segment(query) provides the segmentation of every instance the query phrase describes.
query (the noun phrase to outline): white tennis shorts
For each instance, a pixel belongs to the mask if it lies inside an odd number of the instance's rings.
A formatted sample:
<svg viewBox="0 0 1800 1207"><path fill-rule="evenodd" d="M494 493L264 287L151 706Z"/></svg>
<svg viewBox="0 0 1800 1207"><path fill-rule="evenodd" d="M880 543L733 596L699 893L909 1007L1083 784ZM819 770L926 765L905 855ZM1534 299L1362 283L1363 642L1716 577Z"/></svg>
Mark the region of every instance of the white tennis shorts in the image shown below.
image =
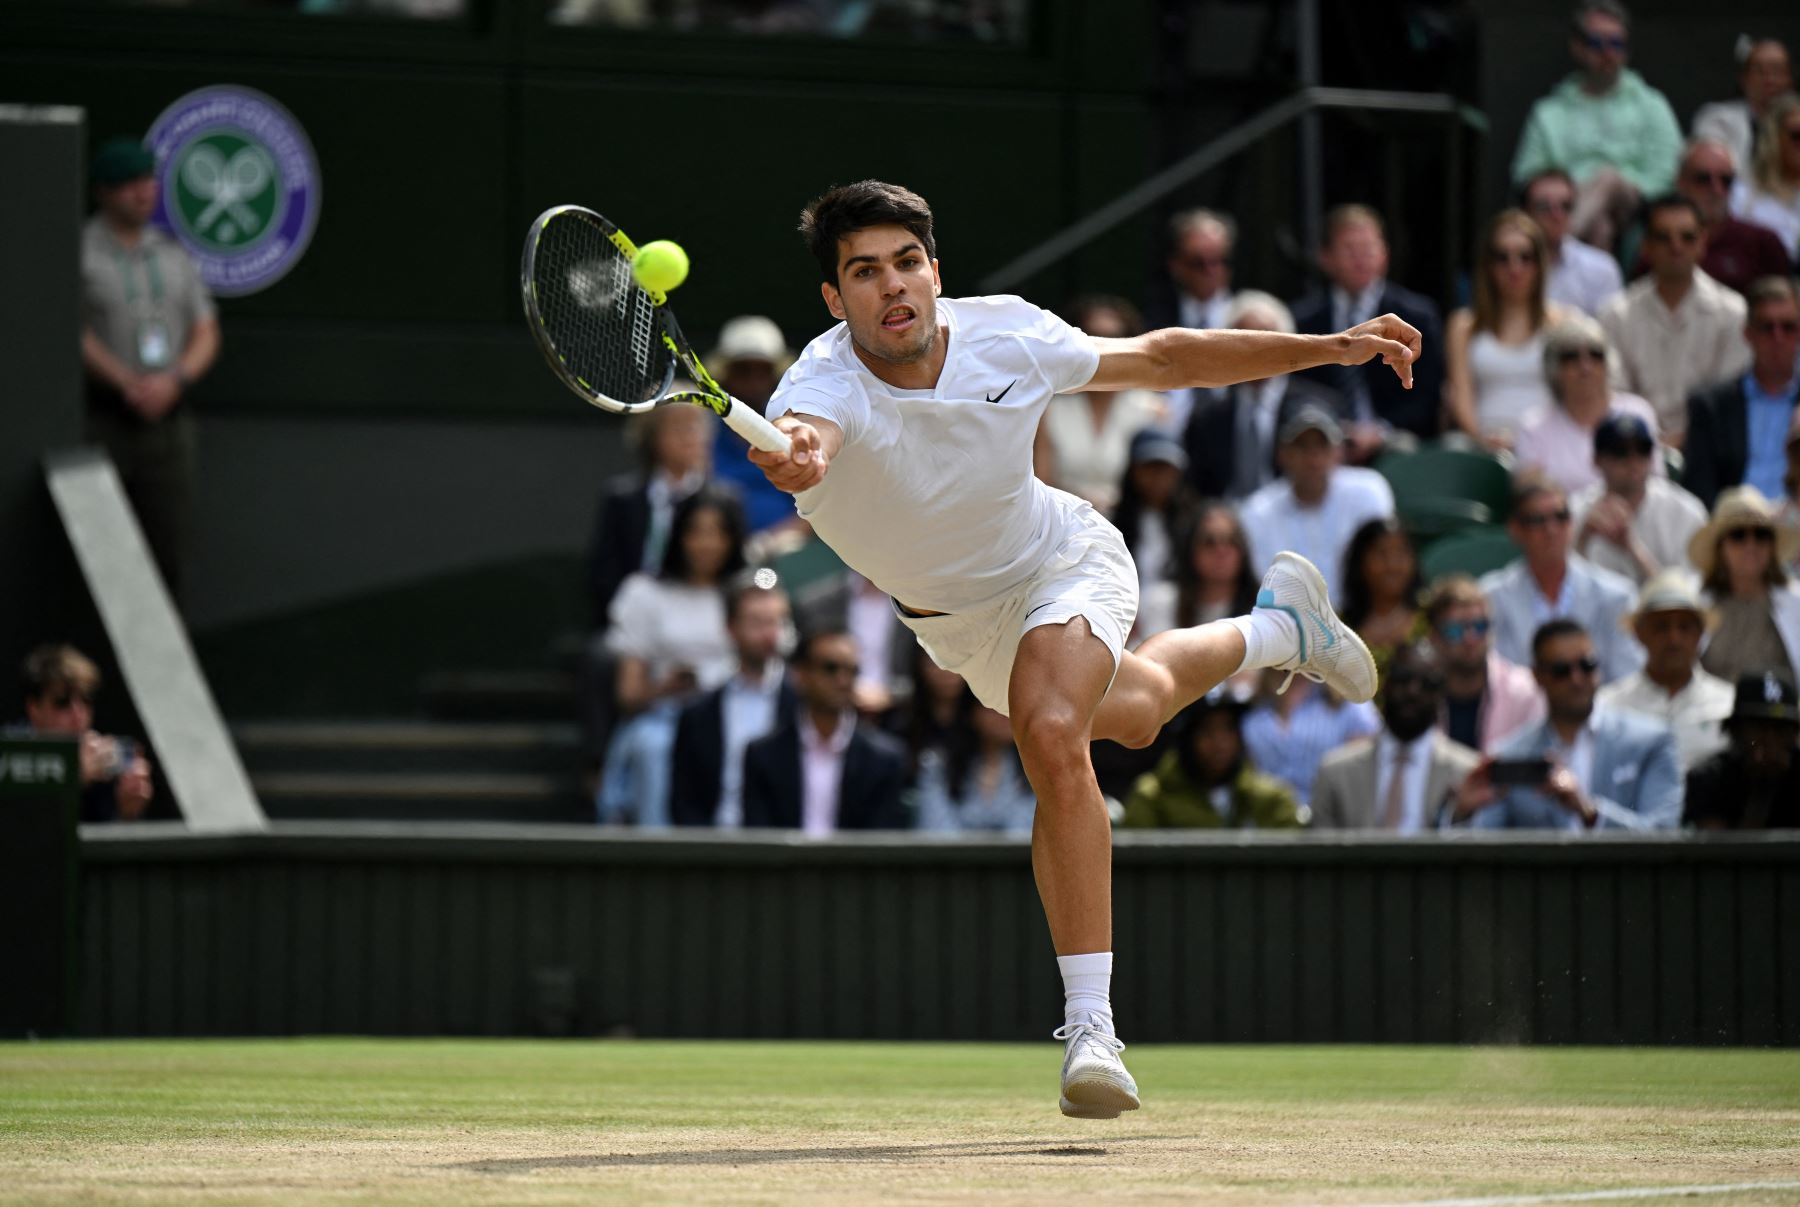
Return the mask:
<svg viewBox="0 0 1800 1207"><path fill-rule="evenodd" d="M1126 640L1135 620L1139 601L1138 574L1121 534L1092 507L1085 505L1065 513L1071 529L1046 564L1015 592L971 612L918 617L895 610L938 666L963 676L982 704L1009 716L1009 683L1017 648L1025 633L1038 626L1061 624L1079 615L1112 653L1115 678Z"/></svg>

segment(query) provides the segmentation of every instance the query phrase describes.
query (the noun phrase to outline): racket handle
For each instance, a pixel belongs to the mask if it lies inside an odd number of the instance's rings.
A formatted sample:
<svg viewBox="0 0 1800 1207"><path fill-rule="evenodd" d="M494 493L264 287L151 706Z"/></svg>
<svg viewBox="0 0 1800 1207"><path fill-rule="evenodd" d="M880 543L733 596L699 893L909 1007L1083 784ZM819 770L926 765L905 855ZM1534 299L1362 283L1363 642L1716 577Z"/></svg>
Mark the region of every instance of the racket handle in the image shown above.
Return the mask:
<svg viewBox="0 0 1800 1207"><path fill-rule="evenodd" d="M764 451L786 454L791 451L791 440L763 416L733 396L730 401L730 407L724 417L726 423L753 446Z"/></svg>

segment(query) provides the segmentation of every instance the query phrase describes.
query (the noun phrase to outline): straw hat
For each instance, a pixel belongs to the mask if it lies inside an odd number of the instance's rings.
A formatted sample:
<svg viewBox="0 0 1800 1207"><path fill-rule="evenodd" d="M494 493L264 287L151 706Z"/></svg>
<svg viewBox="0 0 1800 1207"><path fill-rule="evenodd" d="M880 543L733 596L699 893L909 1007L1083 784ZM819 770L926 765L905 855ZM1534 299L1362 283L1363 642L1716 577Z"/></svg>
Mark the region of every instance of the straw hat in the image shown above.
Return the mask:
<svg viewBox="0 0 1800 1207"><path fill-rule="evenodd" d="M1764 528L1775 534L1775 559L1782 564L1791 561L1800 550L1800 530L1781 518L1774 505L1753 486L1741 485L1724 490L1719 494L1710 521L1694 534L1688 545L1688 557L1704 581L1712 574L1716 559L1718 542L1726 533L1738 528Z"/></svg>

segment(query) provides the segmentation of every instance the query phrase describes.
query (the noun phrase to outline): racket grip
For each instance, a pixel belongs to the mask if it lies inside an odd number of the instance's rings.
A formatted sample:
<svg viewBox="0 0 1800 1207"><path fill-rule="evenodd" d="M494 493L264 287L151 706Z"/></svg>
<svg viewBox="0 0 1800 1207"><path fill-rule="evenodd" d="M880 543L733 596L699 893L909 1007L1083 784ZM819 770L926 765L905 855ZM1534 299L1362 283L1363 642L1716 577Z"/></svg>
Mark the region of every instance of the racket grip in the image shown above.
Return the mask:
<svg viewBox="0 0 1800 1207"><path fill-rule="evenodd" d="M733 396L730 401L730 407L724 416L724 421L735 431L755 447L764 451L785 454L791 451L791 440L763 416Z"/></svg>

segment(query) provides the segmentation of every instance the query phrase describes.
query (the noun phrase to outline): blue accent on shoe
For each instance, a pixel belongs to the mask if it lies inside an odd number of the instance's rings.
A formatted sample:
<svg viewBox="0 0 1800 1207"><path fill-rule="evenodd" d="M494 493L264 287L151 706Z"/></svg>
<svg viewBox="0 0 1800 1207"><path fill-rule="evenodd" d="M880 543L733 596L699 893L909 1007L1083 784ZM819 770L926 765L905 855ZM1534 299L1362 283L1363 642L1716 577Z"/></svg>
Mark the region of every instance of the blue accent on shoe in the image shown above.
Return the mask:
<svg viewBox="0 0 1800 1207"><path fill-rule="evenodd" d="M1301 617L1293 607L1284 605L1276 605L1273 592L1266 587L1259 590L1255 603L1256 608L1285 612L1293 620L1298 639L1300 661L1304 662L1307 657L1307 636Z"/></svg>

